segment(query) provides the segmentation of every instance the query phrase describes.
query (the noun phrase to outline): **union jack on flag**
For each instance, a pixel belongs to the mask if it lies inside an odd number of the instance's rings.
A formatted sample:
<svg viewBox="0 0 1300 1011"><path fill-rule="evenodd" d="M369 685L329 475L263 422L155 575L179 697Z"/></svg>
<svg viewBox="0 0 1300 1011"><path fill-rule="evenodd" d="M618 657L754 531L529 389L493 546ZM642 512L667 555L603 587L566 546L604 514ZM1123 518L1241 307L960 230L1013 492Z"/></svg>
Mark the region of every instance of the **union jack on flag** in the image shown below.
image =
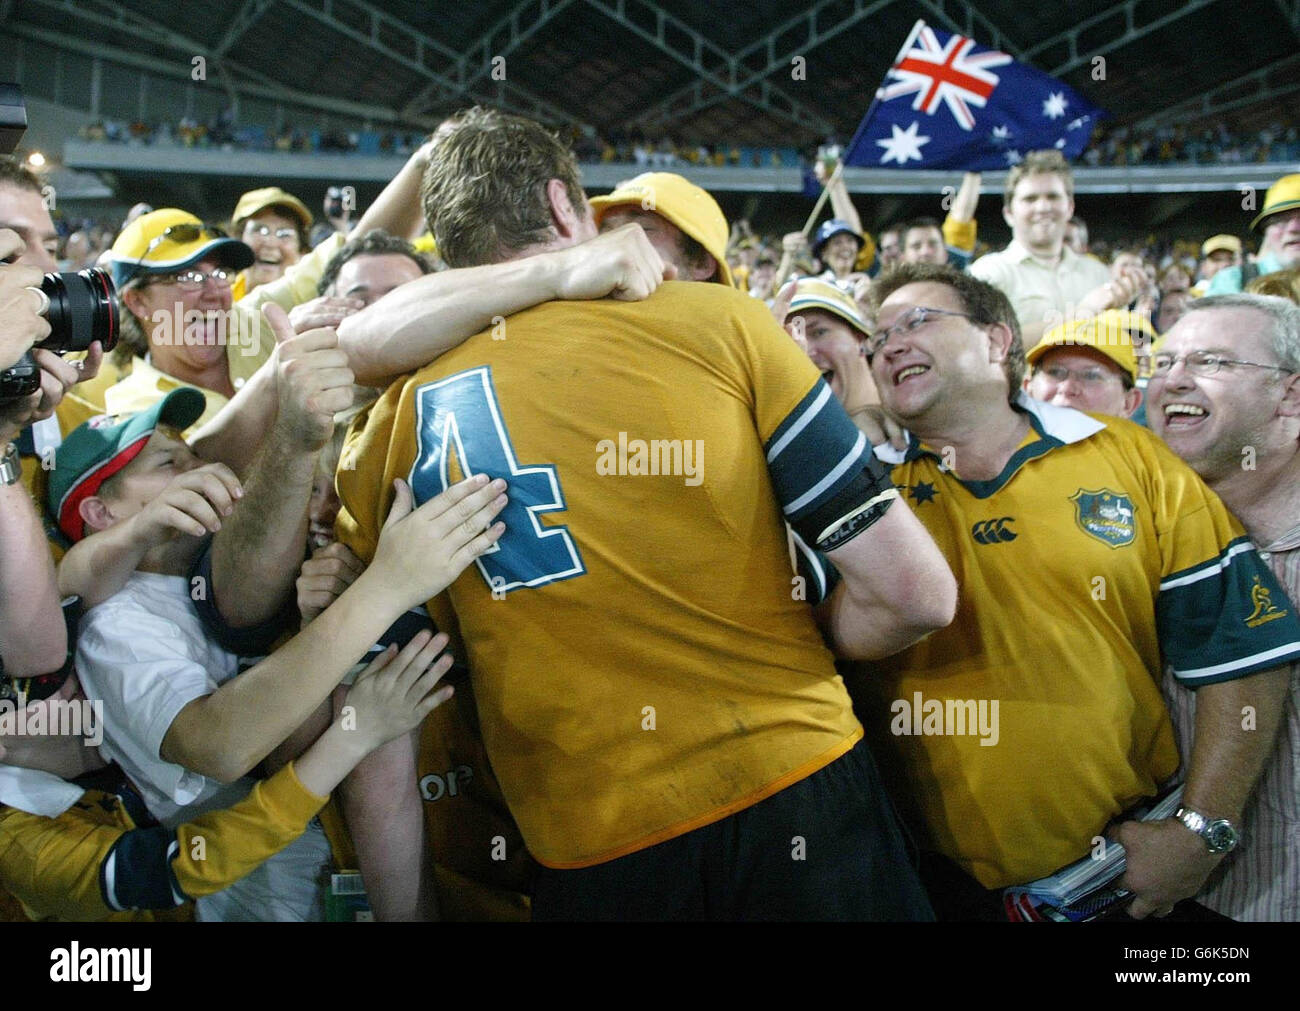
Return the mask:
<svg viewBox="0 0 1300 1011"><path fill-rule="evenodd" d="M912 108L933 116L942 100L962 128L968 131L975 127L975 118L967 103L983 107L1000 81L989 69L1013 62L1009 55L991 50L972 54L975 40L952 34L942 43L932 28L924 25L919 32L916 43L889 72L897 83L885 85L880 92L880 98L885 101L915 93Z"/></svg>
<svg viewBox="0 0 1300 1011"><path fill-rule="evenodd" d="M972 38L945 33L917 21L844 154L845 165L884 168L983 170L1005 169L1021 160L1029 150L1056 148L1068 159L1077 157L1086 147L1097 119L1106 114L1063 83L999 51L980 46Z"/></svg>

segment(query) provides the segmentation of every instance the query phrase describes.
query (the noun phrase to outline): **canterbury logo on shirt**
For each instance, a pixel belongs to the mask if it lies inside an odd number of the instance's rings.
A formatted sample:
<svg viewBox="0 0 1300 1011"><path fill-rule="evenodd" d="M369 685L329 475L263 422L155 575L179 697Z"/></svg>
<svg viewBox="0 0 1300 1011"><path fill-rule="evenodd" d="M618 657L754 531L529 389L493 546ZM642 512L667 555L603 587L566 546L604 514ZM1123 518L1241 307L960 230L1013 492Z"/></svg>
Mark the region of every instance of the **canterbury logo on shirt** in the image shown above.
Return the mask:
<svg viewBox="0 0 1300 1011"><path fill-rule="evenodd" d="M1009 527L1015 520L1011 516L976 522L971 529L972 534L977 543L984 544L993 544L1012 541L1019 535Z"/></svg>

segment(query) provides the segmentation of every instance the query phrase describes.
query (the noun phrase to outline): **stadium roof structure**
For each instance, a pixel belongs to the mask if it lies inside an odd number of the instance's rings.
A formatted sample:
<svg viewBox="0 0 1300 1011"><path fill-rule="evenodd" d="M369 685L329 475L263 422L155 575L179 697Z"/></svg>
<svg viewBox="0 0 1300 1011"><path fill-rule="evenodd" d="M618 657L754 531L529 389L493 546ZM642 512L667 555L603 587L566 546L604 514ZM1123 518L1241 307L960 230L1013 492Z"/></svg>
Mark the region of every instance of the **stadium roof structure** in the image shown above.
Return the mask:
<svg viewBox="0 0 1300 1011"><path fill-rule="evenodd" d="M482 0L471 4L441 0L200 0L170 4L139 0L0 0L3 34L187 84L201 56L211 85L222 88L236 107L241 97L388 125L429 129L447 114L473 103L491 104L555 123L586 124L604 136L634 129L688 143L811 144L833 134L847 140L916 18L1001 49L1063 79L1124 123L1172 123L1226 113L1247 130L1276 120L1280 98L1300 90L1300 0L1069 0L1034 6L1019 0L824 0L794 6L785 0L714 3L691 0Z"/></svg>

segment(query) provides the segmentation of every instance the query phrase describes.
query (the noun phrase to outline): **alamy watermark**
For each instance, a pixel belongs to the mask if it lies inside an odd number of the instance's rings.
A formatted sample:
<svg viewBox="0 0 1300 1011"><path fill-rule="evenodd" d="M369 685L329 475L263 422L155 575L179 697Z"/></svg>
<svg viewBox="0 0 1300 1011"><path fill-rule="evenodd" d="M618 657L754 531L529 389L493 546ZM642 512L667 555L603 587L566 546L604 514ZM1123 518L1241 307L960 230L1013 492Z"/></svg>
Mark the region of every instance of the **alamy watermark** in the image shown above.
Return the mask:
<svg viewBox="0 0 1300 1011"><path fill-rule="evenodd" d="M234 308L227 310L211 310L185 309L183 303L177 301L173 308L158 308L151 314L151 321L154 325L150 337L151 343L166 346L237 346L243 356L256 355L260 346L261 336L260 323L254 315L243 313ZM209 323L216 330L209 340Z"/></svg>
<svg viewBox="0 0 1300 1011"><path fill-rule="evenodd" d="M597 474L603 476L682 476L687 486L698 486L703 482L704 460L703 440L629 439L627 432L619 432L617 440L603 439L596 444L597 455L596 466Z"/></svg>
<svg viewBox="0 0 1300 1011"><path fill-rule="evenodd" d="M921 692L916 691L911 700L899 698L891 703L892 718L889 729L896 736L979 736L981 746L995 746L999 740L999 701L995 699L924 699Z"/></svg>
<svg viewBox="0 0 1300 1011"><path fill-rule="evenodd" d="M35 737L70 736L84 737L86 745L98 747L103 742L103 704L101 700L52 698L41 704L20 708L10 699L0 700L0 736Z"/></svg>

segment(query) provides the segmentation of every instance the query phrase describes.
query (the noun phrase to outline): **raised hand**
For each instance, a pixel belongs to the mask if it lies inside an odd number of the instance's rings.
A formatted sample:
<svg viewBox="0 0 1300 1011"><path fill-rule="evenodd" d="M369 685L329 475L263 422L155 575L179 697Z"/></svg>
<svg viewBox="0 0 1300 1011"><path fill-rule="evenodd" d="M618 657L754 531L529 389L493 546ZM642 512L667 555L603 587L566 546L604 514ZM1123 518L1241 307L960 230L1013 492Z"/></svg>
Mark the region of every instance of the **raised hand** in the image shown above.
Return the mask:
<svg viewBox="0 0 1300 1011"><path fill-rule="evenodd" d="M304 626L316 617L350 586L364 570L364 564L343 544L336 542L325 547L303 563L300 575L296 581L297 601Z"/></svg>
<svg viewBox="0 0 1300 1011"><path fill-rule="evenodd" d="M368 664L347 693L344 706L351 708L354 721L351 730L359 736L360 749L368 751L397 738L419 725L432 710L453 696L453 686L438 687L438 681L452 666L451 654L443 653L448 641L446 634L433 635L429 630L421 630L399 653L394 645Z"/></svg>
<svg viewBox="0 0 1300 1011"><path fill-rule="evenodd" d="M334 330L326 328L295 334L287 316L278 305L271 304L263 307L263 312L275 335L277 346L277 394L278 404L275 428L294 448L312 453L323 447L333 433L335 414L350 407L353 402L354 376Z"/></svg>
<svg viewBox="0 0 1300 1011"><path fill-rule="evenodd" d="M200 537L208 533L214 533L221 528L221 517L230 515L243 492L241 484L232 470L222 463L212 463L182 473L175 478L143 509L130 518L134 538L148 548L185 535Z"/></svg>
<svg viewBox="0 0 1300 1011"><path fill-rule="evenodd" d="M295 333L301 334L313 329L322 328L337 328L343 319L367 307L363 301L355 298L339 296L322 296L292 307L287 317Z"/></svg>
<svg viewBox="0 0 1300 1011"><path fill-rule="evenodd" d="M486 475L476 475L453 486L414 510L411 489L404 481L395 481L396 497L381 533L370 571L377 575L377 585L398 596L404 610L425 602L449 586L471 562L490 549L505 532L505 523L492 521L507 504L506 483L500 479L489 482Z"/></svg>

